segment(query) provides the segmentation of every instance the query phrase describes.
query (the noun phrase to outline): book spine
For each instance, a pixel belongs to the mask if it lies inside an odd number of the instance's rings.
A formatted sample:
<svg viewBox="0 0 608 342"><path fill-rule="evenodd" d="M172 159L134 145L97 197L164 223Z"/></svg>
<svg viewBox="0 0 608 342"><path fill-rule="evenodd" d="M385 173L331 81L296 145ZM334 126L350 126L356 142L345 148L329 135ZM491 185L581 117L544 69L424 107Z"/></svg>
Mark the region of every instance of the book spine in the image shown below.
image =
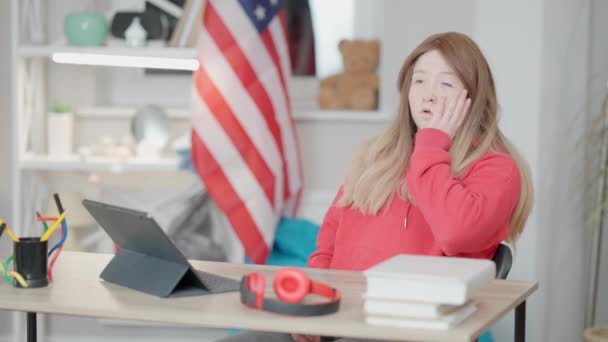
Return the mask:
<svg viewBox="0 0 608 342"><path fill-rule="evenodd" d="M433 318L438 318L440 315L438 310L433 308L432 305L428 307L423 307L419 305L411 306L404 304L398 304L394 305L390 303L380 303L372 301L366 301L364 304L364 312L369 315L386 315L406 317Z"/></svg>
<svg viewBox="0 0 608 342"><path fill-rule="evenodd" d="M439 321L417 321L394 319L390 319L370 316L366 318L366 323L371 325L388 326L392 326L404 328L422 329L445 330L449 329L449 324Z"/></svg>

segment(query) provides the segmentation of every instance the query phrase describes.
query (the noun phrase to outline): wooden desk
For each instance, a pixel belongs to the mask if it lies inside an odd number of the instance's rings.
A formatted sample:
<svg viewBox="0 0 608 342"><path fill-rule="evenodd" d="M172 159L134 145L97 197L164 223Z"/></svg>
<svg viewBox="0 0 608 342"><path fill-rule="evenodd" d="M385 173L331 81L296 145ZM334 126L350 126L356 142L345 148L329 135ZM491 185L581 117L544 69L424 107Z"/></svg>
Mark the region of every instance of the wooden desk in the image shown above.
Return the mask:
<svg viewBox="0 0 608 342"><path fill-rule="evenodd" d="M337 271L309 269L307 273L314 279L332 284L342 291L343 297L339 312L328 316L301 318L277 315L248 308L241 304L238 292L185 298L159 298L99 280L99 275L113 255L70 252L62 252L54 270L55 282L48 287L36 289L20 289L11 287L5 283L0 284L0 309L30 312L27 317L35 319L35 312L42 313L180 324L220 328L235 328L266 331L314 334L318 335L413 341L473 341L497 320L516 306L516 340L523 337L525 326L525 299L537 289L537 283L496 280L474 297L479 307L476 313L457 327L446 332L438 331L371 326L364 323L363 302L361 295L365 290L365 278L361 272ZM193 261L195 268L237 279L247 272L262 270L269 278L277 267Z"/></svg>

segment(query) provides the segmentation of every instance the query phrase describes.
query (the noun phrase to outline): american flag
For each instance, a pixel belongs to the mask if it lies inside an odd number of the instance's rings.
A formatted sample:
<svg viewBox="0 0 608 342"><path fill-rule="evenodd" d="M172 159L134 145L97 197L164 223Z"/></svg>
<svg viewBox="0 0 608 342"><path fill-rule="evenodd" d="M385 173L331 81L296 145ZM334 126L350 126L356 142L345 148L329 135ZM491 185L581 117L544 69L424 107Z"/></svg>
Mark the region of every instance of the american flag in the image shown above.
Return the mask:
<svg viewBox="0 0 608 342"><path fill-rule="evenodd" d="M244 248L245 255L254 263L264 263L268 257L274 238L275 229L282 214L294 214L298 207L302 184L302 174L299 149L289 97L288 84L291 72L289 57L285 14L280 0L255 1L251 0L207 0L198 43L198 58L201 66L194 73L192 156L194 166L214 201L225 214Z"/></svg>

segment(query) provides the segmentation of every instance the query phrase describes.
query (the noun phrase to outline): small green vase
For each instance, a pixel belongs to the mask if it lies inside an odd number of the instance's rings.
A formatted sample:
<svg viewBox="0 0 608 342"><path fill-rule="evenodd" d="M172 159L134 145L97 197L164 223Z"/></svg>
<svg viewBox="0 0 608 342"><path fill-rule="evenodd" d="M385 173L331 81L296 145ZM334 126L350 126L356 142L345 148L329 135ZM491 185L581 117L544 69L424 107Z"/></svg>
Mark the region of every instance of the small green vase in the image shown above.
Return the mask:
<svg viewBox="0 0 608 342"><path fill-rule="evenodd" d="M104 16L99 14L82 12L75 12L67 15L64 20L64 33L67 39L69 45L82 46L96 46L103 45L108 33L108 27L107 22Z"/></svg>

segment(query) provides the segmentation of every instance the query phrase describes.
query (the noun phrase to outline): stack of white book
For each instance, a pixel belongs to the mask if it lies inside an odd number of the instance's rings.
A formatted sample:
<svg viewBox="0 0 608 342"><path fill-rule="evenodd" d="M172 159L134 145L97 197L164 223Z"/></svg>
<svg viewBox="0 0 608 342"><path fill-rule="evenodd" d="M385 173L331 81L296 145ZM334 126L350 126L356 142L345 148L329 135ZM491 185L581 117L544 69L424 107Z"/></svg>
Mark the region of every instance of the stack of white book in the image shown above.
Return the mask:
<svg viewBox="0 0 608 342"><path fill-rule="evenodd" d="M364 272L367 279L367 289L364 295L364 311L367 324L414 328L446 330L456 326L474 313L477 309L473 296L495 278L495 264L489 260L447 257L409 255L398 255L374 266Z"/></svg>

